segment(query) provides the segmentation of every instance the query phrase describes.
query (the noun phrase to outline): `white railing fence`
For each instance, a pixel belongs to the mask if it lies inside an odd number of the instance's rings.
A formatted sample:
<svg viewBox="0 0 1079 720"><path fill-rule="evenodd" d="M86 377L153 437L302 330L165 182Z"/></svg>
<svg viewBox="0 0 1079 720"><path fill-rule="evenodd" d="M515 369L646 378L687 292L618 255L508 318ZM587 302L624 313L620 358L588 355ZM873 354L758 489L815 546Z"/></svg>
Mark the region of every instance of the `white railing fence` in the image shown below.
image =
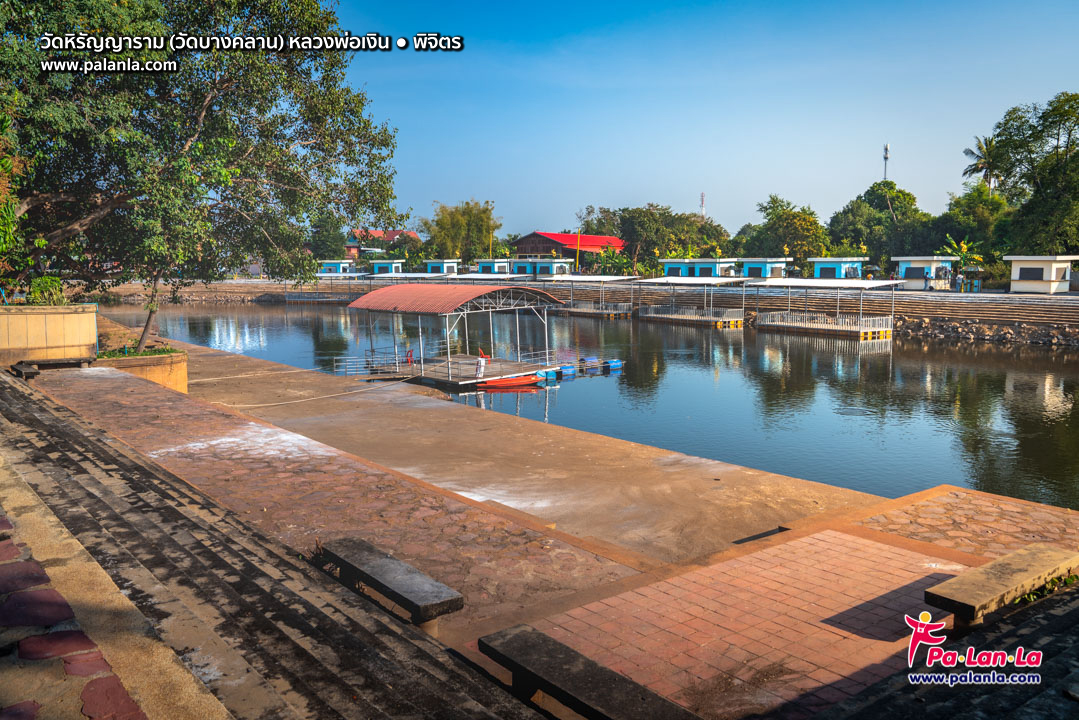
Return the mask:
<svg viewBox="0 0 1079 720"><path fill-rule="evenodd" d="M641 305L638 311L639 316L643 318L653 317L661 318L714 321L727 321L743 319L743 312L741 308L703 308L694 306L674 305Z"/></svg>
<svg viewBox="0 0 1079 720"><path fill-rule="evenodd" d="M776 312L763 312L757 315L757 326L780 326L825 329L848 329L852 331L862 331L891 330L893 326L893 316L876 316L849 314L842 314L838 317L821 313L790 311L780 311Z"/></svg>

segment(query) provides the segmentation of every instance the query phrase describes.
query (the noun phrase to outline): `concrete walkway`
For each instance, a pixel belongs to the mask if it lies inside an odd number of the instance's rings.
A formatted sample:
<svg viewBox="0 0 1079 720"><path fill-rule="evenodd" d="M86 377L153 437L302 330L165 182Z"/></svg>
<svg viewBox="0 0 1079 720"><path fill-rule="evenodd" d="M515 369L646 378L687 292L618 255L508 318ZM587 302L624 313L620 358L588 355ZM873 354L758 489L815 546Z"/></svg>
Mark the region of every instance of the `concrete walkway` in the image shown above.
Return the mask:
<svg viewBox="0 0 1079 720"><path fill-rule="evenodd" d="M864 506L880 500L876 496L470 407L439 400L440 394L405 384L386 387L315 372L299 372L285 365L175 342L189 352L189 391L192 397L235 406L237 410L427 482L479 500L492 500L541 517L572 535L615 543L665 563L685 561L724 549L735 540L769 531L796 519L824 511Z"/></svg>
<svg viewBox="0 0 1079 720"><path fill-rule="evenodd" d="M36 387L148 456L237 513L248 523L300 552L312 552L317 539L360 536L464 594L466 609L442 620L444 631L632 576L649 567L647 559L597 543L585 543L546 528L533 519L504 512L415 481L308 438L252 420L110 368L51 371L34 380Z"/></svg>

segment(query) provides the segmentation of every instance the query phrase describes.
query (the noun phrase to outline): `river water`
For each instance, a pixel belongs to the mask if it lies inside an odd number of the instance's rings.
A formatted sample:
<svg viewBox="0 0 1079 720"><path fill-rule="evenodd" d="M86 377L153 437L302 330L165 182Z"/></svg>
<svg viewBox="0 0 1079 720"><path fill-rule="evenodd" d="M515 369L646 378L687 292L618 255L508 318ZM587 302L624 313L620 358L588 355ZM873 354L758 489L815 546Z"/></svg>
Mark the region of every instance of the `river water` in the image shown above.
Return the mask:
<svg viewBox="0 0 1079 720"><path fill-rule="evenodd" d="M553 351L625 360L623 373L578 378L535 393L462 395L455 401L677 451L891 497L946 483L1079 509L1079 353L1057 349L902 339L874 343L737 330L720 330L638 322L552 317L549 326ZM168 306L157 316L162 336L305 368L332 370L334 358L362 356L367 349L391 346L396 335L399 349L418 348L416 319L394 321L339 306ZM516 349L516 328L512 314L494 318L495 352L502 356ZM522 345L543 348L542 327L537 319L521 315ZM103 308L104 315L129 325L142 324L143 311L133 308ZM470 327L470 342L490 353L490 330L486 318ZM424 338L437 339L438 333L430 320Z"/></svg>

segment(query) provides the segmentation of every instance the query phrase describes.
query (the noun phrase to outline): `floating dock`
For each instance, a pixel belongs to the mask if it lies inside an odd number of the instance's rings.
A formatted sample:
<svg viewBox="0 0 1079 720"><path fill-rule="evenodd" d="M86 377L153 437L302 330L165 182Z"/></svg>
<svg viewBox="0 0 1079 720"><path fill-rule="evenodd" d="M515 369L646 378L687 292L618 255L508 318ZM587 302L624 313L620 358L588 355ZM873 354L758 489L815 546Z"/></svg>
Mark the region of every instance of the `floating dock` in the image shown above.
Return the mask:
<svg viewBox="0 0 1079 720"><path fill-rule="evenodd" d="M478 383L534 375L544 376L548 379L554 379L560 368L558 364L550 363L511 360L500 358L489 358L468 354L454 354L448 358L444 356L429 358L407 358L403 355L396 361L392 358L381 358L373 362L353 357L354 365L341 364L340 368L348 375L359 374L382 378L400 378L413 383L433 385L452 391L467 389L473 390Z"/></svg>
<svg viewBox="0 0 1079 720"><path fill-rule="evenodd" d="M725 329L743 328L744 314L742 309L722 308L703 308L691 306L675 305L658 305L646 306L642 305L638 310L639 319L645 321L704 326Z"/></svg>
<svg viewBox="0 0 1079 720"><path fill-rule="evenodd" d="M823 313L796 311L762 312L757 316L756 329L851 338L863 341L890 339L892 335L893 320L891 316L864 316L853 314L828 315Z"/></svg>

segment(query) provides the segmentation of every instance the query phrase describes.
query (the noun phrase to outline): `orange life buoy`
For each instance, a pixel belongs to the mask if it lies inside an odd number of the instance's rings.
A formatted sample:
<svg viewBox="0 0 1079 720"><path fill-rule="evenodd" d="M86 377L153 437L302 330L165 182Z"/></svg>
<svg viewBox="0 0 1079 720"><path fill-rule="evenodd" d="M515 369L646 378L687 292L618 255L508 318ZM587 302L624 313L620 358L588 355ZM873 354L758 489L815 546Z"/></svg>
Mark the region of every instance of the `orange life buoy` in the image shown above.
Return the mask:
<svg viewBox="0 0 1079 720"><path fill-rule="evenodd" d="M409 349L406 354L405 358L407 363L411 366L413 363L413 350Z"/></svg>

